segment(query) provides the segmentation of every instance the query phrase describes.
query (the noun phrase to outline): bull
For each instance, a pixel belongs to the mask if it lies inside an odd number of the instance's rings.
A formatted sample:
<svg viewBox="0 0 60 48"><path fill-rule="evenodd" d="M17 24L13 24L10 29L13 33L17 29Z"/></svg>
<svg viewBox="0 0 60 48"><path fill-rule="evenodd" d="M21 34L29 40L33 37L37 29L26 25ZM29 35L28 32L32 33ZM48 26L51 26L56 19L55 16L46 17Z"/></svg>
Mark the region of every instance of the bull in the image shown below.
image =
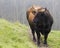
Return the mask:
<svg viewBox="0 0 60 48"><path fill-rule="evenodd" d="M51 30L51 29L53 22L53 18L50 13L48 9L46 8L45 8L38 6L39 7L35 6L32 6L32 7L28 9L26 13L28 22L30 26L32 33L33 37L33 41L36 41L35 34L36 31L37 39L37 44L39 47L40 43L40 39L41 33L44 37L44 44L48 45L47 44L47 41L48 35Z"/></svg>

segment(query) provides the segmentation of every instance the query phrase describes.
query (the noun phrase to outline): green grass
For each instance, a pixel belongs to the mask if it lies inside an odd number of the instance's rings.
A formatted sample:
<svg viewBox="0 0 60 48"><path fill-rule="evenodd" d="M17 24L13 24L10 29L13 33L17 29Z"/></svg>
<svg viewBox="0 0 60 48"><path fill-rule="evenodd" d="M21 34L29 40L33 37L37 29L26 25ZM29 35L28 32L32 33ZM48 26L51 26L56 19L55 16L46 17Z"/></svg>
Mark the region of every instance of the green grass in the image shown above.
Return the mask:
<svg viewBox="0 0 60 48"><path fill-rule="evenodd" d="M60 31L52 31L49 35L48 39L48 43L50 47L51 48L60 48Z"/></svg>
<svg viewBox="0 0 60 48"><path fill-rule="evenodd" d="M0 19L0 48L36 48L36 47L32 42L30 39L27 31L28 27L26 27L26 26L19 23L18 22L14 23L14 24L2 19Z"/></svg>
<svg viewBox="0 0 60 48"><path fill-rule="evenodd" d="M37 48L37 47L32 41L29 37L28 31L28 27L24 25L19 23L20 22L12 23L11 23L3 19L0 19L0 48ZM48 39L48 43L50 48L60 48L60 31L52 31L49 35Z"/></svg>

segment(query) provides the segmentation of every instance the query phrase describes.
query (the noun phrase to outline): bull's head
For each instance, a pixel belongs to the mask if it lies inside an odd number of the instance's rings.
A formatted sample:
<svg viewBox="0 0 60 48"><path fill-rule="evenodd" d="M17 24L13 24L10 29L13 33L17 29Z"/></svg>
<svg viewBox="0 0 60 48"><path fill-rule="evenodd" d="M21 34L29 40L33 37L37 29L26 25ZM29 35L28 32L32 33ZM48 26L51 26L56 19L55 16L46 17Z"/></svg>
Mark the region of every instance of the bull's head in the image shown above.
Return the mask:
<svg viewBox="0 0 60 48"><path fill-rule="evenodd" d="M30 9L31 13L32 12L35 16L37 12L40 11L42 12L44 10L40 8L43 8L41 6L37 6L33 5Z"/></svg>

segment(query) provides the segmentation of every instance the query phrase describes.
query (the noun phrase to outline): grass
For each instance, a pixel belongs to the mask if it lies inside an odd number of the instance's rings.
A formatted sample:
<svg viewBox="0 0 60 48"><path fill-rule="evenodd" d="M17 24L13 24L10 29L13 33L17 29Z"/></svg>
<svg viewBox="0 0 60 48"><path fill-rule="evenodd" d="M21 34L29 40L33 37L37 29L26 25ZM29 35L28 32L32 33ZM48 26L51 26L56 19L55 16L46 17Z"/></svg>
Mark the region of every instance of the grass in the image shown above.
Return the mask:
<svg viewBox="0 0 60 48"><path fill-rule="evenodd" d="M60 31L52 31L49 35L48 39L48 43L50 47L51 48L60 48Z"/></svg>
<svg viewBox="0 0 60 48"><path fill-rule="evenodd" d="M28 31L28 27L24 25L19 23L20 22L12 23L11 23L3 19L0 19L0 48L37 48L37 46L33 43L29 37ZM48 43L50 48L60 48L60 31L51 31L51 33L49 35L48 39Z"/></svg>
<svg viewBox="0 0 60 48"><path fill-rule="evenodd" d="M32 42L29 37L27 30L28 26L27 28L26 26L19 23L18 22L14 23L14 24L2 19L0 19L0 48L36 48L36 47Z"/></svg>

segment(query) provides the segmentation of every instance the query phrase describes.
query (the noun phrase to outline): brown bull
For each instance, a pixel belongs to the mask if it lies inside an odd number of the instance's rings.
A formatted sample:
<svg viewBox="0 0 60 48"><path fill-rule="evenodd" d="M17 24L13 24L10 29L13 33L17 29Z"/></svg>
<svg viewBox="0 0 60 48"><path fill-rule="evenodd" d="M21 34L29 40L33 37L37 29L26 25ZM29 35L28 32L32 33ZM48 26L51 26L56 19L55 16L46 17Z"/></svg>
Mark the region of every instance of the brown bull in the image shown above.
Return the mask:
<svg viewBox="0 0 60 48"><path fill-rule="evenodd" d="M50 31L53 23L53 19L48 10L45 8L37 6L31 6L33 7L29 8L26 14L27 14L27 19L31 29L33 37L33 40L36 41L35 36L35 31L37 35L37 44L40 45L40 32L43 36L44 34L44 44L47 44L47 38Z"/></svg>

